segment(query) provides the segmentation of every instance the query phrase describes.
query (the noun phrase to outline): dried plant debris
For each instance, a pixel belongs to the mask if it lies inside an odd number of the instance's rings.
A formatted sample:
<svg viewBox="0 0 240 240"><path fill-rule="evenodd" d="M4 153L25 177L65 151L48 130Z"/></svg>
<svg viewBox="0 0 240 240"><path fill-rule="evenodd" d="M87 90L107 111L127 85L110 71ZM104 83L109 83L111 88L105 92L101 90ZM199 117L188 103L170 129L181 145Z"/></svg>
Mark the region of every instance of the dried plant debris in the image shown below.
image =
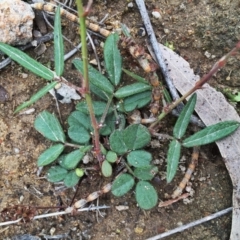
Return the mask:
<svg viewBox="0 0 240 240"><path fill-rule="evenodd" d="M232 239L236 239L237 234L240 234L239 224L240 226L240 202L237 200L240 199L240 174L239 176L240 168L239 160L240 152L240 128L234 134L217 142L218 147L231 177L233 185L233 209L232 230L231 235ZM198 99L195 110L204 123L208 126L222 121L231 120L235 120L240 122L240 118L234 108L226 100L222 93L219 92L208 84L205 84L203 88L197 91L197 99ZM168 65L169 73L175 86L180 93L183 94L193 87L200 78L199 76L194 74L193 70L190 68L189 63L177 54L163 45L159 44L163 56Z"/></svg>

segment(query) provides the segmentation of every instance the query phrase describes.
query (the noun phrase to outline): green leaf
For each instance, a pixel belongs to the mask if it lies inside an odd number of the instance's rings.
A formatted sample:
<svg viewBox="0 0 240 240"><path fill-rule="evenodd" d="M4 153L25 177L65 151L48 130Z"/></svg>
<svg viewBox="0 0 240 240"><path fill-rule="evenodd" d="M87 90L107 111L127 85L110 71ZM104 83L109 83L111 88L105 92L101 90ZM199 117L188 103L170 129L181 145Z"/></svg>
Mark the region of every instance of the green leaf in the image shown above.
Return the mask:
<svg viewBox="0 0 240 240"><path fill-rule="evenodd" d="M101 167L101 170L104 177L110 177L112 174L112 167L110 163L108 161L104 160Z"/></svg>
<svg viewBox="0 0 240 240"><path fill-rule="evenodd" d="M127 159L128 163L133 166L138 168L149 166L151 161L152 161L152 156L149 152L142 150L135 150L137 151L133 151L128 154Z"/></svg>
<svg viewBox="0 0 240 240"><path fill-rule="evenodd" d="M67 154L63 155L59 158L59 164L64 168L68 170L70 170L76 168L80 161L81 161L85 154L83 151L82 153L80 149L78 149L76 150L71 152Z"/></svg>
<svg viewBox="0 0 240 240"><path fill-rule="evenodd" d="M68 136L75 142L82 144L88 143L90 139L90 135L88 131L83 127L79 125L72 125L74 126L70 126L70 128L68 130Z"/></svg>
<svg viewBox="0 0 240 240"><path fill-rule="evenodd" d="M40 63L36 61L23 52L15 48L3 43L0 43L0 50L10 57L10 58L18 63L22 66L24 67L35 74L47 80L52 80L54 77L54 72L49 69Z"/></svg>
<svg viewBox="0 0 240 240"><path fill-rule="evenodd" d="M148 182L144 181L139 181L136 186L136 200L140 208L147 210L151 209L152 208L157 205L158 200L158 196L156 191L152 185Z"/></svg>
<svg viewBox="0 0 240 240"><path fill-rule="evenodd" d="M139 168L135 168L134 171L134 176L141 180L150 180L157 174L158 170L159 169L155 166L148 165L150 166L147 166Z"/></svg>
<svg viewBox="0 0 240 240"><path fill-rule="evenodd" d="M124 108L126 112L129 112L134 110L135 109L141 108L145 106L151 102L151 98L152 92L150 91L146 91L144 92L135 94L131 96L125 98L124 101Z"/></svg>
<svg viewBox="0 0 240 240"><path fill-rule="evenodd" d="M172 140L169 146L168 152L167 155L167 181L168 183L171 182L174 177L176 173L180 157L181 148L181 144L176 140Z"/></svg>
<svg viewBox="0 0 240 240"><path fill-rule="evenodd" d="M66 187L70 188L73 187L79 182L80 178L76 173L74 169L73 171L68 172L65 177L64 179L64 183Z"/></svg>
<svg viewBox="0 0 240 240"><path fill-rule="evenodd" d="M62 142L64 143L66 139L64 132L57 118L52 114L47 111L44 111L40 113L35 120L34 125L35 129L40 132L43 136L51 140L52 141L58 142Z"/></svg>
<svg viewBox="0 0 240 240"><path fill-rule="evenodd" d="M185 147L190 147L203 145L214 142L223 138L231 134L239 127L240 123L236 121L223 121L225 122L220 122L216 124L209 126L202 130L198 132L184 140L182 145Z"/></svg>
<svg viewBox="0 0 240 240"><path fill-rule="evenodd" d="M174 137L178 139L182 138L185 133L190 120L192 114L194 110L196 104L197 96L195 92L191 97L187 103L184 107L180 114L176 123L174 127L173 132Z"/></svg>
<svg viewBox="0 0 240 240"><path fill-rule="evenodd" d="M49 182L58 182L64 179L66 176L68 172L67 170L59 166L54 166L50 168L47 173L47 178Z"/></svg>
<svg viewBox="0 0 240 240"><path fill-rule="evenodd" d="M48 91L55 87L55 86L57 83L58 82L54 81L44 87L31 97L30 99L19 106L18 106L14 112L15 113L19 112L20 111L34 103L42 97L47 93L48 93Z"/></svg>
<svg viewBox="0 0 240 240"><path fill-rule="evenodd" d="M101 143L100 147L101 153L104 155L108 154L107 153L107 151Z"/></svg>
<svg viewBox="0 0 240 240"><path fill-rule="evenodd" d="M110 96L110 94L106 94L105 92L94 85L90 82L90 89L91 93L97 96L101 99L107 101L108 101L108 100Z"/></svg>
<svg viewBox="0 0 240 240"><path fill-rule="evenodd" d="M113 94L114 87L113 86L107 78L106 78L99 72L91 66L89 64L89 77L90 83L94 85L94 86L98 88L107 94L108 96ZM74 59L73 62L74 66L82 73L83 73L83 64L81 60L79 59Z"/></svg>
<svg viewBox="0 0 240 240"><path fill-rule="evenodd" d="M114 33L116 34L113 34L109 35L104 44L104 58L107 72L111 81L113 85L117 86L119 83L121 78L122 68L122 58L119 50L118 49L117 45L119 38L118 34Z"/></svg>
<svg viewBox="0 0 240 240"><path fill-rule="evenodd" d="M119 99L134 95L135 94L147 91L147 90L151 90L151 86L143 83L133 83L135 84L128 85L121 88L116 91L114 95L115 95L115 97Z"/></svg>
<svg viewBox="0 0 240 240"><path fill-rule="evenodd" d="M46 150L38 157L37 164L40 168L40 166L45 166L51 163L57 159L64 149L64 145L60 144L57 144L52 146Z"/></svg>
<svg viewBox="0 0 240 240"><path fill-rule="evenodd" d="M110 136L109 140L110 144L110 146L111 150L115 152L120 155L121 155L127 152L128 149L123 139L123 131L121 130L115 130Z"/></svg>
<svg viewBox="0 0 240 240"><path fill-rule="evenodd" d="M113 182L111 190L112 194L117 197L121 197L122 196L132 189L132 188L134 184L134 179L131 175L124 173L117 177Z"/></svg>
<svg viewBox="0 0 240 240"><path fill-rule="evenodd" d="M61 26L60 7L58 6L55 14L54 27L54 57L55 71L57 75L57 76L61 76L63 74L64 66L64 50L62 34Z"/></svg>
<svg viewBox="0 0 240 240"><path fill-rule="evenodd" d="M149 130L144 126L140 124L134 124L129 126L124 130L123 135L123 141L129 150L134 150L139 149L144 147L150 142L151 138L151 136Z"/></svg>
<svg viewBox="0 0 240 240"><path fill-rule="evenodd" d="M128 70L123 68L122 70L129 76L136 80L137 81L145 84L149 84L149 82L145 79L138 75Z"/></svg>
<svg viewBox="0 0 240 240"><path fill-rule="evenodd" d="M106 156L106 160L111 163L112 163L116 162L118 158L116 153L112 151L108 151Z"/></svg>
<svg viewBox="0 0 240 240"><path fill-rule="evenodd" d="M93 106L94 112L96 116L100 116L105 112L107 104L106 102L98 101L93 101ZM76 108L77 110L86 114L89 114L88 107L86 101L82 101L76 105ZM108 112L108 114L112 112L113 112L113 108L111 107L109 107Z"/></svg>
<svg viewBox="0 0 240 240"><path fill-rule="evenodd" d="M223 92L228 98L231 102L240 102L240 92L237 92L233 94L229 89L224 89L220 90L223 91Z"/></svg>
<svg viewBox="0 0 240 240"><path fill-rule="evenodd" d="M110 135L116 128L115 122L116 124L116 118L115 114L111 113L112 114L108 114L106 118L103 126L100 130L101 131L99 131L101 135L106 136ZM97 117L98 122L100 122L100 117Z"/></svg>
<svg viewBox="0 0 240 240"><path fill-rule="evenodd" d="M79 111L75 111L71 113L68 118L67 121L69 125L69 126L73 126L77 125L78 126L82 126L87 129L90 130L91 128L90 117L84 113Z"/></svg>

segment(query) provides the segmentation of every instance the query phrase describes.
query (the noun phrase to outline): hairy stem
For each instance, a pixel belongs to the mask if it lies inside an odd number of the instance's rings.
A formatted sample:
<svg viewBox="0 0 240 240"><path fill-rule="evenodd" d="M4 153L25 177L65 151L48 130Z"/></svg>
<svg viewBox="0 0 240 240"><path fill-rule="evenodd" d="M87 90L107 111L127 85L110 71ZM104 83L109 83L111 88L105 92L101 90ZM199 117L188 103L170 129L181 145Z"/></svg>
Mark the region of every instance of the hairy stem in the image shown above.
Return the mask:
<svg viewBox="0 0 240 240"><path fill-rule="evenodd" d="M88 107L89 112L92 125L93 129L94 129L93 138L94 150L96 154L96 156L100 164L102 161L102 157L100 148L99 131L99 127L94 112L92 100L90 93L89 81L88 68L88 55L86 37L86 26L85 22L86 16L88 12L85 12L83 7L82 0L78 0L76 1L78 10L80 29L81 29L80 34L81 41L82 45L82 50L83 70L83 83L82 88L84 89L86 102Z"/></svg>

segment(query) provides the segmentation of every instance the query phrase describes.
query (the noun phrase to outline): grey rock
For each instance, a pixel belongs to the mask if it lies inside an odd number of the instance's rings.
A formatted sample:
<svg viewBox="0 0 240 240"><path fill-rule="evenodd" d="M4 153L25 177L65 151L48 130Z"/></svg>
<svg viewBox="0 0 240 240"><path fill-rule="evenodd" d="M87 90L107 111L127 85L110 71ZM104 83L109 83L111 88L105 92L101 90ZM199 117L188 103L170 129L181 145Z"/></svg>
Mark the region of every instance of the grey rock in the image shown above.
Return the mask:
<svg viewBox="0 0 240 240"><path fill-rule="evenodd" d="M2 42L13 45L24 45L32 40L33 20L35 16L33 11L30 5L20 0L1 0L0 3L0 42Z"/></svg>

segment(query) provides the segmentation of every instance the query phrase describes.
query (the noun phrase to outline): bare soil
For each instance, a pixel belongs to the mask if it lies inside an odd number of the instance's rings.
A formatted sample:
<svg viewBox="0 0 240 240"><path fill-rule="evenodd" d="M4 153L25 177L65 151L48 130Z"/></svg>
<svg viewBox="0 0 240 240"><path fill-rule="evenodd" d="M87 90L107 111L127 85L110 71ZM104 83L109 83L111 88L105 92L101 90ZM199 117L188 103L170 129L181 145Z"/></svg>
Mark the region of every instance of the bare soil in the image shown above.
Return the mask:
<svg viewBox="0 0 240 240"><path fill-rule="evenodd" d="M148 212L137 208L133 191L122 198L116 198L109 193L100 197L99 201L92 204L109 205L110 209L99 212L84 212L78 215L70 215L33 221L4 227L0 230L2 239L12 239L17 235L29 234L44 239L42 234L53 235L67 234L68 238L62 237L58 239L145 239L216 212L231 206L232 187L230 178L216 146L212 145L201 148L199 164L191 181L191 187L195 192L189 203L185 204L181 201L165 208L156 207ZM55 100L48 94L32 106L36 111L29 115L14 115L13 112L16 107L45 85L45 81L35 76L17 64L13 63L1 71L0 84L7 90L9 97L7 101L0 103L0 207L2 211L6 206L20 204L38 207L59 207L59 199L66 205L70 204L75 193L73 189L69 189L62 192L56 190L56 186L49 183L46 179L37 177L37 168L36 161L40 153L52 144L33 128L33 122L38 113L44 110L57 113ZM150 0L145 2L157 37L160 43L172 43L176 52L188 60L195 72L201 76L209 70L216 60L231 49L240 37L239 10L239 0L218 0L198 1L192 0L184 1L172 0L166 1L162 0L154 1ZM145 37L139 37L138 30L142 25L142 21L135 3L129 8L126 1L95 1L90 16L95 16L100 21L108 12L110 17L106 24L110 28L117 20L127 25L132 31L133 35L137 42L145 46ZM229 239L231 224L231 213L222 217L164 239L193 239L224 240ZM163 176L166 169L166 154L168 142L160 142L160 146L151 150L160 170L159 180L153 183L159 194L159 201L166 200L167 195L171 195L174 189L182 179L184 173L179 169L177 176L171 184L167 184ZM231 86L235 89L240 86L239 69L239 61L233 60L211 80L211 84L216 87L227 87ZM90 173L89 177L83 180L75 198L82 199L112 180L102 178L98 172ZM78 38L77 26L65 20L63 34L73 42L77 44ZM53 58L52 43L48 43L46 52L38 58L32 49L29 54L45 64L52 63ZM64 75L70 82L77 83L79 78L76 71L72 68L70 59L67 63ZM70 112L74 110L75 102L69 104L59 104L64 122ZM136 72L141 71L125 51L124 62L126 68ZM172 116L163 123L163 133L170 133L175 120ZM187 167L190 160L191 151L187 150L182 153L185 160L179 165ZM129 206L128 210L118 211L115 207L120 205ZM158 10L161 15L160 19L153 18L151 13ZM93 35L95 42L99 46L103 39ZM69 51L73 46L66 42L65 51ZM47 209L39 209L38 214L45 213ZM230 73L230 80L226 80ZM46 172L45 168L41 176Z"/></svg>

